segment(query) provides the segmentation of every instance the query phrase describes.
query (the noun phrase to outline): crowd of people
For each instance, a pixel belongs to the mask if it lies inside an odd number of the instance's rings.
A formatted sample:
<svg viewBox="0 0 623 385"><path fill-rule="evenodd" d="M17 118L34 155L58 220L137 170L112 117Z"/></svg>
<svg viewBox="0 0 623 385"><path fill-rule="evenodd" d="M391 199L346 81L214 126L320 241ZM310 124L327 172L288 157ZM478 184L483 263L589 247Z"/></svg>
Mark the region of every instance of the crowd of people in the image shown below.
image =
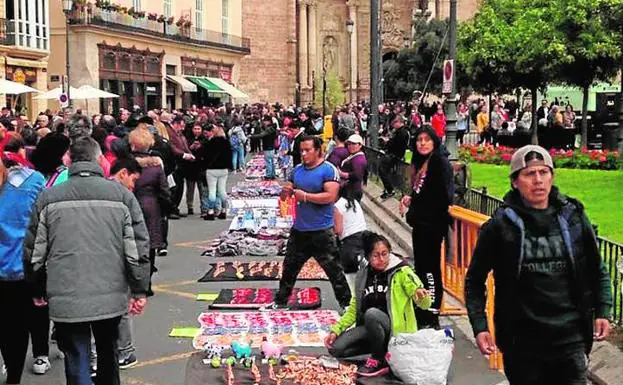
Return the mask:
<svg viewBox="0 0 623 385"><path fill-rule="evenodd" d="M381 157L379 172L384 189L382 200L395 196L395 166L412 150L408 179L410 193L400 199L400 212L412 228L413 257L395 255L388 239L368 231L361 203L368 174L368 160L364 150L370 106L363 104L338 107L331 118L334 135L330 143L322 143L323 119L313 108L262 104L169 111L120 110L118 116L102 115L86 116L80 112L41 113L33 125L3 109L0 118L0 235L0 303L13 317L1 317L2 335L0 346L10 385L20 384L30 335L34 354L33 373L44 374L51 368L49 357L50 321L54 324L56 341L65 358L65 371L68 385L88 385L94 375L101 384L119 384L119 370L137 365L131 330L132 315L141 314L152 292L151 281L158 257L168 256L168 221L195 214L194 195L198 189L200 206L197 213L205 220L227 219L226 183L230 172L244 172L247 153L263 153L266 164L264 179L284 178L282 198L293 197L297 201L295 221L288 241L278 293L265 310L285 308L304 262L313 256L328 276L343 315L324 342L330 354L340 358L371 354L357 374L377 377L388 372L387 349L390 337L424 328L439 328L439 313L443 297L441 250L452 220L448 212L454 196L453 172L444 146L446 119L442 105L424 106L431 116L419 113L419 104L390 104L379 106ZM512 384L533 384L550 375L540 370L530 377L526 368L535 362L530 350L538 343L559 354L542 358L554 366L554 374L568 369L568 385L587 373L579 364L581 355L590 351L592 338L606 338L611 299L606 288L610 281L600 259L592 231L580 204L552 188L554 168L548 152L534 146L516 152L511 163L511 191L502 210L483 228L467 278L467 304L478 345L485 355L497 348L488 331L484 313L484 280L492 269L500 292L496 297L498 344L507 357L507 374ZM471 120L484 129L483 141L495 141L510 119L508 110L496 103L490 121L484 100L471 105L458 104L459 127L468 132ZM515 260L502 263L493 257L501 249L515 254ZM185 187L186 211L181 207Z"/></svg>

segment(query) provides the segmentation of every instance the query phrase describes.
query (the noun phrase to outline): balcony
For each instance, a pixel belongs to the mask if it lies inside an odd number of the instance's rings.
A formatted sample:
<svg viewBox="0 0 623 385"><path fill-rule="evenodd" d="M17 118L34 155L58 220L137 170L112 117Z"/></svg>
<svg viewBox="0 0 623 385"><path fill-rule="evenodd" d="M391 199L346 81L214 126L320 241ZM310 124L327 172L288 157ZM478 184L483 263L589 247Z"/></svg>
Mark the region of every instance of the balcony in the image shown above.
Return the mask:
<svg viewBox="0 0 623 385"><path fill-rule="evenodd" d="M12 28L14 24L10 20L4 19L0 19L0 45L10 46L15 45L15 35Z"/></svg>
<svg viewBox="0 0 623 385"><path fill-rule="evenodd" d="M112 29L116 31L122 31L132 33L145 34L182 43L236 51L243 54L250 54L250 39L222 33L216 31L180 26L146 18L136 18L130 15L98 8L86 10L73 10L69 16L69 22L73 25L88 25L99 26Z"/></svg>

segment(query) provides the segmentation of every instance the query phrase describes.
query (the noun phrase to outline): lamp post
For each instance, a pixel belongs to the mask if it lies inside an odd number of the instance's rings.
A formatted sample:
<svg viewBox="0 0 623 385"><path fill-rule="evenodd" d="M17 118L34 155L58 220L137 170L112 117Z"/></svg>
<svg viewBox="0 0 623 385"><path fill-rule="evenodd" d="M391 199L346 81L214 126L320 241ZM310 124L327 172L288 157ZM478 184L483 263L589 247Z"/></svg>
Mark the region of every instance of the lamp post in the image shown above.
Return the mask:
<svg viewBox="0 0 623 385"><path fill-rule="evenodd" d="M456 82L456 36L457 14L457 0L450 0L449 34L450 41L449 54L449 59L453 61L452 70L452 82L450 95L446 101L447 105L446 147L450 153L449 160L458 160L457 135L457 104L458 102L456 94L457 93Z"/></svg>
<svg viewBox="0 0 623 385"><path fill-rule="evenodd" d="M370 145L375 148L378 148L378 111L380 91L379 70L380 56L379 16L379 0L370 0L370 102L369 127Z"/></svg>
<svg viewBox="0 0 623 385"><path fill-rule="evenodd" d="M326 90L327 86L326 77L328 65L327 60L326 53L325 55L327 42L325 41L323 44L322 68L322 106L323 120L326 115Z"/></svg>
<svg viewBox="0 0 623 385"><path fill-rule="evenodd" d="M349 53L348 51L349 56L348 65L349 69L348 74L348 81L349 99L349 103L353 104L352 103L352 49L353 51L352 42L352 37L354 29L354 21L350 19L346 21L346 27L349 37Z"/></svg>
<svg viewBox="0 0 623 385"><path fill-rule="evenodd" d="M65 15L66 21L66 71L67 87L66 91L68 107L70 108L72 107L70 79L70 67L71 69L70 61L69 38L69 17L71 12L73 8L73 0L63 0L63 10ZM65 87L64 81L62 84L63 88Z"/></svg>

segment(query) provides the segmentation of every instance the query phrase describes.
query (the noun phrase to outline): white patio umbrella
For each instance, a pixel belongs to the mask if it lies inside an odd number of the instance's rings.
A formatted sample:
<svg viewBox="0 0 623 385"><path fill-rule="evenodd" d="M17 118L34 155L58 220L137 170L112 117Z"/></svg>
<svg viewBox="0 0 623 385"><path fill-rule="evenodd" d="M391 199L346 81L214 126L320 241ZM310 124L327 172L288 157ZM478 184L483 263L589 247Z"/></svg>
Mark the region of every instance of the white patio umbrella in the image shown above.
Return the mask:
<svg viewBox="0 0 623 385"><path fill-rule="evenodd" d="M58 99L63 91L60 86L46 92L40 94L34 99ZM70 87L70 95L72 99L85 99L85 92L77 88Z"/></svg>
<svg viewBox="0 0 623 385"><path fill-rule="evenodd" d="M35 93L39 93L39 91L33 88L20 83L15 82L4 79L0 79L0 94L12 94Z"/></svg>
<svg viewBox="0 0 623 385"><path fill-rule="evenodd" d="M94 99L115 98L119 98L119 95L102 90L97 88L90 85L86 85L79 87L79 89L86 99Z"/></svg>

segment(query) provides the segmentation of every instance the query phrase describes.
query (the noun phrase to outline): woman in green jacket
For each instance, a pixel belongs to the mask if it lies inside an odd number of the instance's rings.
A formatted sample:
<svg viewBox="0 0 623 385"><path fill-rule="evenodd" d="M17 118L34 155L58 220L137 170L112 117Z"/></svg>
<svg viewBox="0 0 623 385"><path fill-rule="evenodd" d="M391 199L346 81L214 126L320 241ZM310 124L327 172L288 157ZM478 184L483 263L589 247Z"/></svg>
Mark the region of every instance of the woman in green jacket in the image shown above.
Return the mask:
<svg viewBox="0 0 623 385"><path fill-rule="evenodd" d="M325 338L325 345L331 355L337 358L344 358L367 354L372 355L357 372L361 376L369 377L385 375L389 370L385 357L390 337L402 333L415 333L417 329L414 304L423 309L431 307L431 298L418 277L407 263L392 253L389 241L381 235L366 231L363 236L363 249L367 264L361 267L355 280L355 292L345 313L331 329L331 333ZM348 329L354 324L354 328Z"/></svg>

